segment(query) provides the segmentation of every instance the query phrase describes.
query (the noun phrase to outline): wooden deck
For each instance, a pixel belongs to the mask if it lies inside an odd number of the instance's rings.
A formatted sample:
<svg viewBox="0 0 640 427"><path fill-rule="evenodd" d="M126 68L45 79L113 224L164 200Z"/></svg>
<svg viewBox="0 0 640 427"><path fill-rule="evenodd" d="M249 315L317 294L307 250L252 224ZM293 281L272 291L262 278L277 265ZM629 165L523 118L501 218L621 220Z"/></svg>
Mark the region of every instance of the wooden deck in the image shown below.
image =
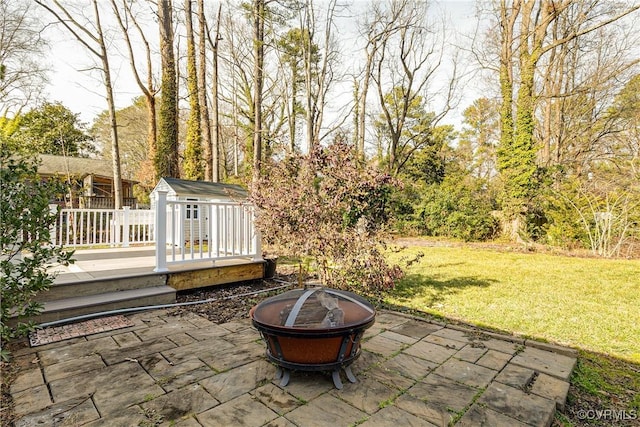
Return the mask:
<svg viewBox="0 0 640 427"><path fill-rule="evenodd" d="M55 266L50 270L57 274L55 282L49 291L37 296L37 300L43 303L44 309L40 315L30 318L37 324L59 322L76 317L90 316L110 311L175 303L177 291L213 286L263 278L265 277L265 261L254 261L250 258L211 262L202 262L170 267L168 272L155 273L155 252L153 247L139 247L137 248L124 248L81 250L75 252L76 262L69 266Z"/></svg>

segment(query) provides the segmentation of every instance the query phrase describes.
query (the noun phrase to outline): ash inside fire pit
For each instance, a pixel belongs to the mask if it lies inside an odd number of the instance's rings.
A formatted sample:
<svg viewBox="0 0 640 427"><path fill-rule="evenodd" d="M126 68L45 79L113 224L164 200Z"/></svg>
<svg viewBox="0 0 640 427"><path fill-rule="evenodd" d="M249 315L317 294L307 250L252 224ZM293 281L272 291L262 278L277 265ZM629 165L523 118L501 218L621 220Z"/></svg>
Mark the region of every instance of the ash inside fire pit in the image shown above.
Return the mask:
<svg viewBox="0 0 640 427"><path fill-rule="evenodd" d="M349 366L361 353L360 341L365 330L375 322L375 310L367 300L353 293L325 288L314 288L293 290L265 300L253 308L250 313L254 326L259 330L267 345L267 357L279 366L278 375L282 377L281 385L285 386L289 380L289 370L332 370L335 387L342 388L339 372L343 368L350 382L356 382Z"/></svg>

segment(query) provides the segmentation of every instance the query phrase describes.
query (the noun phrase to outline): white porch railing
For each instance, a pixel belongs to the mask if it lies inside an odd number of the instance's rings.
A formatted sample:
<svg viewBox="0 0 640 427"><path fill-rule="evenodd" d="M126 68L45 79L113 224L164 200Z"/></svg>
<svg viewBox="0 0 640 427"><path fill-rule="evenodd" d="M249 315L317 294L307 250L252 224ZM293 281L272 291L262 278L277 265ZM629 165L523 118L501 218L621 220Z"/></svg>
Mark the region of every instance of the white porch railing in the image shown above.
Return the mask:
<svg viewBox="0 0 640 427"><path fill-rule="evenodd" d="M251 204L236 202L180 201L167 200L167 192L157 191L158 198L156 208L156 272L167 271L169 265L182 264L193 262L211 261L213 263L218 260L241 258L251 258L256 261L262 260L260 232L254 227L254 211Z"/></svg>
<svg viewBox="0 0 640 427"><path fill-rule="evenodd" d="M131 244L153 244L155 240L155 212L148 210L133 210L126 206L122 210L106 209L61 209L57 216L56 224L52 230L52 244L75 247L84 246L88 247L105 245L127 247ZM52 211L58 208L53 204Z"/></svg>

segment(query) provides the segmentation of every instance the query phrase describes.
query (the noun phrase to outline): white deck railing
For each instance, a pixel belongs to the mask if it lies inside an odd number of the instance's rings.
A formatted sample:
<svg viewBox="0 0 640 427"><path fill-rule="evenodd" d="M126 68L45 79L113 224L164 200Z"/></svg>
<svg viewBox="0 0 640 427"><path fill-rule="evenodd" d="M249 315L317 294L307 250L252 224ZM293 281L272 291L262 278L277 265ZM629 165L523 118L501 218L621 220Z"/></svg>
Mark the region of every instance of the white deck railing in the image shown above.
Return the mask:
<svg viewBox="0 0 640 427"><path fill-rule="evenodd" d="M58 212L56 223L52 230L52 244L74 247L86 246L90 247L106 245L111 246L127 247L131 244L153 244L155 240L155 212L148 210L134 210L127 207L121 210L107 209L62 209ZM54 204L51 209L58 209Z"/></svg>
<svg viewBox="0 0 640 427"><path fill-rule="evenodd" d="M155 244L156 254L156 272L167 271L169 265L173 265L207 261L213 263L219 260L243 258L262 260L260 233L254 226L254 212L251 204L236 202L178 201L167 201L165 192L158 191L158 200L155 210L133 210L126 206L123 210L103 209L62 209L58 212L56 224L52 231L52 244L70 247L91 247L100 246L127 247L132 244ZM58 208L52 205L52 210Z"/></svg>
<svg viewBox="0 0 640 427"><path fill-rule="evenodd" d="M254 210L251 204L236 202L191 201L181 201L167 200L167 192L157 191L158 198L156 208L156 271L167 271L169 265L208 261L212 263L219 260L242 258L249 258L262 261L260 232L254 227Z"/></svg>

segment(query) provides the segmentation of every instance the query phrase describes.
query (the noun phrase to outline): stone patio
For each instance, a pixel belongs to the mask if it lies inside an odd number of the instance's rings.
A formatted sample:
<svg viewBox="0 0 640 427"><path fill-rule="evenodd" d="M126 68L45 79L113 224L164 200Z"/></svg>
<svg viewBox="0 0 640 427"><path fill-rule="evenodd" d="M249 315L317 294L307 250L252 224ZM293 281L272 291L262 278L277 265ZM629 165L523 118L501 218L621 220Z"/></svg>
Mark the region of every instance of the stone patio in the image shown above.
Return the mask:
<svg viewBox="0 0 640 427"><path fill-rule="evenodd" d="M177 317L164 310L154 310L127 316L133 326L22 350L14 355L31 368L21 371L11 388L18 420L16 426L192 426L366 426L440 426L452 424L463 426L550 426L556 410L564 405L569 386L568 380L576 361L576 353L569 349L522 339L426 321L394 312L379 312L374 326L366 331L361 357L351 366L359 381L354 385L345 380L343 390L335 389L329 373L294 372L288 385L282 388L274 378L275 367L266 360L264 344L249 320L218 325L194 314Z"/></svg>

